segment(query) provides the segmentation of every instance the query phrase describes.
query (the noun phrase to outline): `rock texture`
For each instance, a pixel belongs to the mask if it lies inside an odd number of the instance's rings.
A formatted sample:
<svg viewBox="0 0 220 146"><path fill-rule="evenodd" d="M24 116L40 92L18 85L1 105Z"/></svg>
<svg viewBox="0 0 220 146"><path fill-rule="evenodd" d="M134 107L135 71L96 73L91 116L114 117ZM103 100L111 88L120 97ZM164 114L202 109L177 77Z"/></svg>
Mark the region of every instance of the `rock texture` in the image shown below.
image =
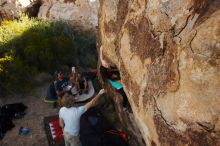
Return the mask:
<svg viewBox="0 0 220 146"><path fill-rule="evenodd" d="M119 0L100 0L99 19L99 45L104 48L103 53L105 59L110 63L117 66L121 74L122 82L133 111L134 120L139 128L142 136L147 145L160 145L164 146L177 145L202 145L207 146L220 145L220 0ZM126 127L132 129L132 125L123 118L124 112L122 110L121 99L114 98L122 122L127 123ZM139 145L144 145L139 140ZM106 78L100 74L102 79ZM103 80L106 86L107 83ZM136 139L139 139L137 134Z"/></svg>
<svg viewBox="0 0 220 146"><path fill-rule="evenodd" d="M25 6L25 11L24 9L25 13L29 16L27 17L31 17L29 18L33 17L31 18L38 17L39 10L42 4L42 1L40 0L34 0L36 1L32 1L26 8Z"/></svg>
<svg viewBox="0 0 220 146"><path fill-rule="evenodd" d="M46 0L40 8L40 10L38 14L38 17L45 19L57 20L58 21L60 20L65 21L82 30L90 30L94 31L97 30L98 22L98 15L99 1L97 0Z"/></svg>
<svg viewBox="0 0 220 146"><path fill-rule="evenodd" d="M11 20L15 18L19 18L18 9L17 11L16 2L15 0L13 1L3 0L1 1L0 2L0 26L3 20Z"/></svg>
<svg viewBox="0 0 220 146"><path fill-rule="evenodd" d="M0 0L0 25L3 20L8 20L19 19L21 12L24 12L29 15L28 16L32 17L36 17L38 13L39 8L41 4L41 1L39 0Z"/></svg>

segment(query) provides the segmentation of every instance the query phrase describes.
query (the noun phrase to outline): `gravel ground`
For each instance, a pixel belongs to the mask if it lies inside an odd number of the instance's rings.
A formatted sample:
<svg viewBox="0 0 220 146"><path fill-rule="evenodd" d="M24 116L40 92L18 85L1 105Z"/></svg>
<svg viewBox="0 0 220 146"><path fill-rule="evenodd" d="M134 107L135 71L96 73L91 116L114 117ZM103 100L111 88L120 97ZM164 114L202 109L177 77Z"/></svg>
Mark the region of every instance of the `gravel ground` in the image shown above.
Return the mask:
<svg viewBox="0 0 220 146"><path fill-rule="evenodd" d="M17 97L12 97L1 100L2 104L21 102L25 104L28 108L26 112L27 114L22 119L12 120L15 125L15 126L12 130L8 131L2 141L0 141L0 146L47 146L48 144L46 136L44 129L43 119L45 116L49 116L58 114L58 109L54 109L51 104L47 104L43 102L41 98L46 95L46 90L49 85L49 83L47 83L43 85L45 86L36 87L35 91L29 95L24 97L16 96ZM30 133L27 135L23 136L18 134L20 126L26 127L30 129Z"/></svg>

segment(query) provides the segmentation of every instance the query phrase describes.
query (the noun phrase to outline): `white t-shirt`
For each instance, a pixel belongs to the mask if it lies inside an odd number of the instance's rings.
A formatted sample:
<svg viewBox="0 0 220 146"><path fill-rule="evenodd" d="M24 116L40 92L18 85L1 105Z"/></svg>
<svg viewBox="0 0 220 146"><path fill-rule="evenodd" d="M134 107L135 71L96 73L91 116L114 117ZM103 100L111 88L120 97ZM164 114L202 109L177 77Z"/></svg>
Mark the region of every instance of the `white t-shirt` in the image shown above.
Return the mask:
<svg viewBox="0 0 220 146"><path fill-rule="evenodd" d="M72 107L70 108L62 107L59 112L59 117L63 119L64 121L64 131L69 133L70 134L74 136L78 136L79 135L80 123L80 118L82 114L86 112L87 108L85 106L82 106L78 107Z"/></svg>

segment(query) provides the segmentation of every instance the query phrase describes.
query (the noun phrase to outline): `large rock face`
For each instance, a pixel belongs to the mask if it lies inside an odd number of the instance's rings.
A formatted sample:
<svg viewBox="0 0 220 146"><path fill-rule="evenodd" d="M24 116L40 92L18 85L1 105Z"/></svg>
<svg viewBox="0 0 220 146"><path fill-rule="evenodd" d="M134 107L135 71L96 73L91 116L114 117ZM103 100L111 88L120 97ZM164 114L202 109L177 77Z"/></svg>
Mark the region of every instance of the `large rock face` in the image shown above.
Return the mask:
<svg viewBox="0 0 220 146"><path fill-rule="evenodd" d="M131 0L100 0L99 21L99 33L100 45L104 48L103 53L106 60L111 63L117 66L121 74L122 82L133 111L134 118L143 138L147 145L160 145L164 146L177 145L202 145L207 146L220 145L220 0ZM121 105L120 100L115 99L119 111L119 115L122 116ZM121 121L126 123L126 121L121 118Z"/></svg>
<svg viewBox="0 0 220 146"><path fill-rule="evenodd" d="M40 8L40 10L38 14L38 17L46 19L67 21L68 22L74 26L79 28L82 30L90 30L94 31L97 30L98 22L98 15L99 1L97 0L46 0Z"/></svg>

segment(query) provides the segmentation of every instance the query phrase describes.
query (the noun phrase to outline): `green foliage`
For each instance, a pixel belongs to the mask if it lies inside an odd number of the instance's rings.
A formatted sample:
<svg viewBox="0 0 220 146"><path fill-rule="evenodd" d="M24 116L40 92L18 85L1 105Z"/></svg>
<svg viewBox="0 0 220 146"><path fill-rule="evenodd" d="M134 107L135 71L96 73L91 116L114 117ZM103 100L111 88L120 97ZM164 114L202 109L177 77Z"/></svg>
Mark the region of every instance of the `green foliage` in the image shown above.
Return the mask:
<svg viewBox="0 0 220 146"><path fill-rule="evenodd" d="M15 92L24 91L28 90L31 86L31 81L30 83L31 77L31 75L35 74L36 72L35 68L31 67L27 65L23 64L23 62L17 58L12 58L9 60L1 61L0 64L1 66L0 79L1 84L0 88L1 94L6 93L11 93Z"/></svg>
<svg viewBox="0 0 220 146"><path fill-rule="evenodd" d="M97 59L97 55L95 43L95 38L92 38L85 34L76 32L69 25L65 23L59 22L52 22L28 18L25 16L20 19L12 21L4 21L0 27L0 93L1 95L4 91L11 90L18 92L26 90L32 83L32 78L36 73L41 72L45 72L52 73L58 68L69 68L74 65L75 66L80 66L84 68L89 68L96 67Z"/></svg>

